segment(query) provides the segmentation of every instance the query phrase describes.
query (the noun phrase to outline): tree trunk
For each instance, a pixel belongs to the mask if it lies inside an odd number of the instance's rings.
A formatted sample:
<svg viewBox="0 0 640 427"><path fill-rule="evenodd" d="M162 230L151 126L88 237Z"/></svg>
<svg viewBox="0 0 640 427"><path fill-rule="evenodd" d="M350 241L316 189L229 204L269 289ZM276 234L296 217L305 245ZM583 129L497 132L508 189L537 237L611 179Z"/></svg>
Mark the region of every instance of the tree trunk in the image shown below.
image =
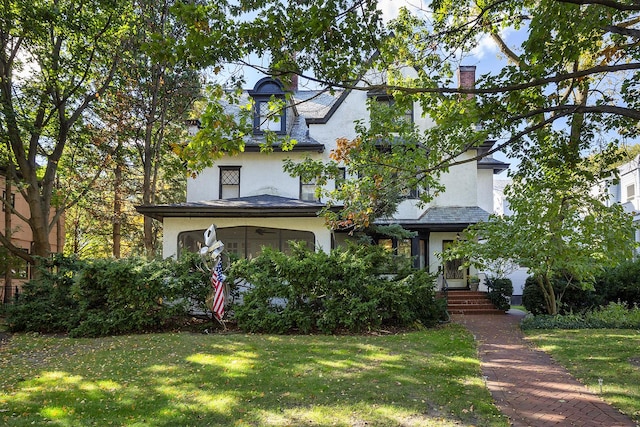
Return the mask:
<svg viewBox="0 0 640 427"><path fill-rule="evenodd" d="M10 169L5 176L5 190L6 198L8 201L4 207L5 212L4 233L7 239L11 240L12 215L11 206L12 197L11 196L12 192L11 177L12 175ZM4 274L4 282L3 303L9 302L10 298L12 282L11 267L11 259L14 257L8 257Z"/></svg>
<svg viewBox="0 0 640 427"><path fill-rule="evenodd" d="M157 115L159 90L161 80L163 76L162 69L156 65L154 65L151 72L153 80L152 93L151 100L147 114L146 121L144 140L143 159L143 205L151 204L153 190L151 185L154 159L154 155L152 147L153 139L154 124L158 119ZM144 220L143 236L145 251L148 257L153 258L155 255L155 251L153 235L152 219L145 215Z"/></svg>
<svg viewBox="0 0 640 427"><path fill-rule="evenodd" d="M113 254L114 258L119 259L121 256L121 228L122 206L122 164L121 160L118 155L115 167L114 191L113 214Z"/></svg>
<svg viewBox="0 0 640 427"><path fill-rule="evenodd" d="M543 294L545 302L545 306L549 315L557 315L558 311L557 302L553 285L548 275L543 276L539 275L537 278L538 284Z"/></svg>

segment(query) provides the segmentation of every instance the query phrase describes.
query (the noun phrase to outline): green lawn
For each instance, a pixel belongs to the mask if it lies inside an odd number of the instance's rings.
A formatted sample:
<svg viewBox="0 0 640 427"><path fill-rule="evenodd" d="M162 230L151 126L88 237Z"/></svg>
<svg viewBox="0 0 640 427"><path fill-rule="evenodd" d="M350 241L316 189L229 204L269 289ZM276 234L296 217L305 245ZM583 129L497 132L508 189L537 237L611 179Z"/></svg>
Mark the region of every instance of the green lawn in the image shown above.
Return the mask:
<svg viewBox="0 0 640 427"><path fill-rule="evenodd" d="M385 336L289 336L173 333L115 337L99 339L75 339L27 334L16 335L0 351L0 424L8 426L48 425L71 426L99 425L154 426L283 426L287 425L342 426L451 426L456 425L507 426L508 422L495 407L482 379L472 336L458 325L449 325L440 329Z"/></svg>
<svg viewBox="0 0 640 427"><path fill-rule="evenodd" d="M632 417L636 422L640 422L640 331L628 330L532 330L526 331L527 336L539 347L552 355L558 362L564 366L578 379L594 392L600 394L600 387L598 379L603 379L602 392L602 398Z"/></svg>

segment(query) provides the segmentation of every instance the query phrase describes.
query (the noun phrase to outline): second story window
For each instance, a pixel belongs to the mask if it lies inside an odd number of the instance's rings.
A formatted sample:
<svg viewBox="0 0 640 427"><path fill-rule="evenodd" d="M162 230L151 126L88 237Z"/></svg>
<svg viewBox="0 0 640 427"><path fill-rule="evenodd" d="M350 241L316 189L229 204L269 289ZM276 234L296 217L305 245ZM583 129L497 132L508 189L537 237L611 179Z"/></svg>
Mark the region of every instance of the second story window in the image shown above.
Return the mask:
<svg viewBox="0 0 640 427"><path fill-rule="evenodd" d="M338 170L339 172L335 179L335 187L336 189L340 189L346 180L346 168L344 167L339 167Z"/></svg>
<svg viewBox="0 0 640 427"><path fill-rule="evenodd" d="M300 199L307 201L318 201L318 197L316 195L316 189L317 185L315 180L307 181L301 179L300 184Z"/></svg>
<svg viewBox="0 0 640 427"><path fill-rule="evenodd" d="M417 188L410 188L406 187L401 189L401 198L404 199L417 199L419 196L419 192Z"/></svg>
<svg viewBox="0 0 640 427"><path fill-rule="evenodd" d="M220 167L220 199L227 199L236 198L240 197L240 167Z"/></svg>
<svg viewBox="0 0 640 427"><path fill-rule="evenodd" d="M629 201L634 199L635 197L635 184L631 184L626 187L627 193L627 200Z"/></svg>

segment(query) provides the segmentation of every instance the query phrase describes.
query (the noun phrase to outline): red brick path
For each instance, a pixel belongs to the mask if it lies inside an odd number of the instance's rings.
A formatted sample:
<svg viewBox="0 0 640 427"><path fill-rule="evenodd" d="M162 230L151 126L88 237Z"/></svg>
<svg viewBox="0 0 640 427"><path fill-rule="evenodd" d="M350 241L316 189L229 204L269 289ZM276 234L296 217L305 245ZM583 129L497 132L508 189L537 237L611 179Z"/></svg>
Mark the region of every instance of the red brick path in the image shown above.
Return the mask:
<svg viewBox="0 0 640 427"><path fill-rule="evenodd" d="M517 427L524 426L540 427L553 426L609 427L638 426L631 419L604 402L575 379L563 368L553 361L549 355L527 343L518 326L522 316L521 312L514 310L503 316L479 315L455 315L452 321L463 324L477 339L483 375L487 377L487 385L499 409L510 418L512 425Z"/></svg>

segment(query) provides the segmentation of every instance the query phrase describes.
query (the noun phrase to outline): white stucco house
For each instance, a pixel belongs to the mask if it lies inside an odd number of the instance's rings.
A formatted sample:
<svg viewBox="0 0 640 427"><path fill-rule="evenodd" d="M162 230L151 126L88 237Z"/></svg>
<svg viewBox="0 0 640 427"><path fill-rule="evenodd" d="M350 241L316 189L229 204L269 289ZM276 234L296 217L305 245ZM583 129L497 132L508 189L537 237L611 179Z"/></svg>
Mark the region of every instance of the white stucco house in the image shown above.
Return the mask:
<svg viewBox="0 0 640 427"><path fill-rule="evenodd" d="M494 197L494 209L493 213L498 216L508 216L513 214L508 200L505 194L505 188L513 182L509 179L496 179L494 182L494 187L493 191ZM511 299L511 303L515 305L520 305L522 302L522 296L526 280L529 276L528 269L514 265L514 269L505 276L512 281L513 289L513 293Z"/></svg>
<svg viewBox="0 0 640 427"><path fill-rule="evenodd" d="M264 245L286 251L288 240L303 240L317 249L327 251L349 238L347 233L328 229L323 218L318 217L318 211L325 205L315 197L315 184L303 182L283 172L283 159L301 160L306 156L326 161L338 138L356 138L355 120L368 120L367 98L375 95L364 90L347 90L331 94L292 88L292 108L287 108L278 122L266 120L263 108L272 96L284 99L285 89L281 83L266 77L245 93L254 99L254 135L247 139L245 151L239 155L224 157L187 183L187 202L167 205L138 206L137 211L163 222L163 256L168 257L177 256L183 249L196 249L205 231L213 223L217 228L218 238L224 242L226 249L243 257L256 256ZM473 161L452 167L441 179L447 189L427 205L419 208L417 198L410 194L400 204L394 217L383 222L400 224L405 228L417 232L417 236L408 240L378 239L378 243L414 257L416 268L427 268L432 272L445 271L440 277L445 278L450 288L465 288L470 272L457 269L454 264L443 266L438 254L468 225L487 219L493 208L494 175L508 168L508 164L486 156L482 161ZM294 137L298 142L292 152L276 151L268 155L261 153L259 145L265 128ZM431 123L416 102L410 117L420 128L427 128ZM460 71L460 81L474 79L475 67L463 67ZM492 144L488 142L482 147L471 149L459 157L464 158L476 157L478 150L489 150Z"/></svg>

